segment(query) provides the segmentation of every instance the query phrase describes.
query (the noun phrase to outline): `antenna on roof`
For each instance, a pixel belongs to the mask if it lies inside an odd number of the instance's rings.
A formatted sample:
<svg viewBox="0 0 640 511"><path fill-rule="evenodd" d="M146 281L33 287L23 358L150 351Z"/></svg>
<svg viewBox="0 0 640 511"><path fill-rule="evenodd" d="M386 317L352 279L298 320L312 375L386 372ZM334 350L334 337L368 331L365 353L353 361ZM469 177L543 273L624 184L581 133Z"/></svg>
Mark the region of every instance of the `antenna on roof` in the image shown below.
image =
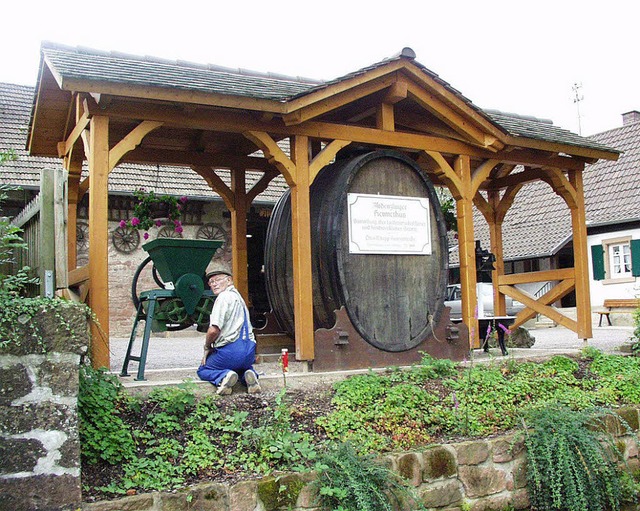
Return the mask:
<svg viewBox="0 0 640 511"><path fill-rule="evenodd" d="M573 83L572 89L574 93L574 97L573 102L576 104L578 120L578 134L582 136L581 129L581 117L579 103L585 98L579 92L582 87L582 83Z"/></svg>

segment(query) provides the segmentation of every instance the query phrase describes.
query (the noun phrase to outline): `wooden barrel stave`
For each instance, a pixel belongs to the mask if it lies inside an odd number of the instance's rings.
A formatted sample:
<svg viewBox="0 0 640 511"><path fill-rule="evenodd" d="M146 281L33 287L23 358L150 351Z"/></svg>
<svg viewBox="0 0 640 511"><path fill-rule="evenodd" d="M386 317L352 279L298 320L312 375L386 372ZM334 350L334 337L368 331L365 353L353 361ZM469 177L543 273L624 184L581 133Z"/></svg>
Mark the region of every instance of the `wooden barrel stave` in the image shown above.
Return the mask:
<svg viewBox="0 0 640 511"><path fill-rule="evenodd" d="M434 325L439 320L445 296L447 275L446 229L433 186L413 161L395 151L376 151L337 162L324 168L313 183L311 194L311 213L314 323L316 328L330 328L335 320L333 312L344 305L354 326L366 341L384 351L402 351L414 348L431 334L431 316ZM349 254L346 203L347 193L358 193L429 198L433 255ZM287 193L275 208L267 236L265 266L270 303L281 325L292 335L294 331L291 241L291 216L290 199Z"/></svg>

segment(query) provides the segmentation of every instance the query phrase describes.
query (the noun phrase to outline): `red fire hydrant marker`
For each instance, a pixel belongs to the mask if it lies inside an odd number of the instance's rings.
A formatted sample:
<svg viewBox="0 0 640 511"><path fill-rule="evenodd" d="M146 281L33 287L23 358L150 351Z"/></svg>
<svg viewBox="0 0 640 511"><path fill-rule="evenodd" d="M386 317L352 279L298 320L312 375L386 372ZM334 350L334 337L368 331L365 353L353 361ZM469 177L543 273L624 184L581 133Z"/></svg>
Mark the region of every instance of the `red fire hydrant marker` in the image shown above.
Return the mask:
<svg viewBox="0 0 640 511"><path fill-rule="evenodd" d="M289 360L288 357L288 349L284 348L281 351L281 355L280 364L282 368L284 387L286 387L286 374L288 371Z"/></svg>

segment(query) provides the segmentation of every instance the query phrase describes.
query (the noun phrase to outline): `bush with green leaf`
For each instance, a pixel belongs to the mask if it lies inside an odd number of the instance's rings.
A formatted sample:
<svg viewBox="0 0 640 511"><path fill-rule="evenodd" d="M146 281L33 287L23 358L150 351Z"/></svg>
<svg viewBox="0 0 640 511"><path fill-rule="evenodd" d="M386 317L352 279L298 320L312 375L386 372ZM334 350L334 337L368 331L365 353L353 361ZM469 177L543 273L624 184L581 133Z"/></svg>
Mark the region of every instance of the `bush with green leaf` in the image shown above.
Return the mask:
<svg viewBox="0 0 640 511"><path fill-rule="evenodd" d="M522 421L527 457L527 483L532 506L536 509L565 511L615 511L619 509L623 491L621 471L618 464L621 460L621 455L612 436L606 432L606 422L611 416L611 410L595 409L576 411L556 404L530 410Z"/></svg>
<svg viewBox="0 0 640 511"><path fill-rule="evenodd" d="M119 415L118 410L122 403L123 395L120 391L121 385L115 376L107 374L104 370L97 370L87 366L82 366L80 372L80 381L78 401L79 427L82 455L88 463L96 464L100 459L110 464L118 464L134 458L136 453L134 440L130 428Z"/></svg>
<svg viewBox="0 0 640 511"><path fill-rule="evenodd" d="M316 467L318 476L313 485L321 509L328 511L394 511L400 508L421 509L423 508L401 478L373 456L359 454L350 443L334 444L322 455Z"/></svg>

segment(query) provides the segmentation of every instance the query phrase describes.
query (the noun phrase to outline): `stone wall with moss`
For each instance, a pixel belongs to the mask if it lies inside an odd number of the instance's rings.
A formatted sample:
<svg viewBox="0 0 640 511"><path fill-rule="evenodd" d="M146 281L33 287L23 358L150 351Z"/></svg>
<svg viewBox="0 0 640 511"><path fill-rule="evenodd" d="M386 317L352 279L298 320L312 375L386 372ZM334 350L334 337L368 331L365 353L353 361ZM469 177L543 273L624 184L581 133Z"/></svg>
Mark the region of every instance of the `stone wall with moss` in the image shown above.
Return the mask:
<svg viewBox="0 0 640 511"><path fill-rule="evenodd" d="M85 312L73 306L65 307L52 311L44 312L35 319L36 329L25 329L16 341L10 341L0 348L0 509L16 511L45 510L75 510L81 508L80 455L77 412L78 376L81 359L88 351L89 335Z"/></svg>
<svg viewBox="0 0 640 511"><path fill-rule="evenodd" d="M523 441L518 435L507 435L494 438L431 446L411 452L390 454L384 458L387 464L407 479L427 508L442 511L458 511L462 509L474 511L513 509L528 509L530 504L526 486L526 459ZM174 493L156 493L131 496L116 500L85 504L82 511L114 511L118 510L139 511L273 511L277 510L316 511L314 496L308 483L313 479L313 474L284 474L251 481L245 481L233 485L221 484L204 484ZM619 436L618 447L624 454L632 471L638 468L638 445L633 435ZM629 407L618 412L633 430L638 431L639 411ZM608 426L613 433L621 435L620 424L612 420Z"/></svg>

